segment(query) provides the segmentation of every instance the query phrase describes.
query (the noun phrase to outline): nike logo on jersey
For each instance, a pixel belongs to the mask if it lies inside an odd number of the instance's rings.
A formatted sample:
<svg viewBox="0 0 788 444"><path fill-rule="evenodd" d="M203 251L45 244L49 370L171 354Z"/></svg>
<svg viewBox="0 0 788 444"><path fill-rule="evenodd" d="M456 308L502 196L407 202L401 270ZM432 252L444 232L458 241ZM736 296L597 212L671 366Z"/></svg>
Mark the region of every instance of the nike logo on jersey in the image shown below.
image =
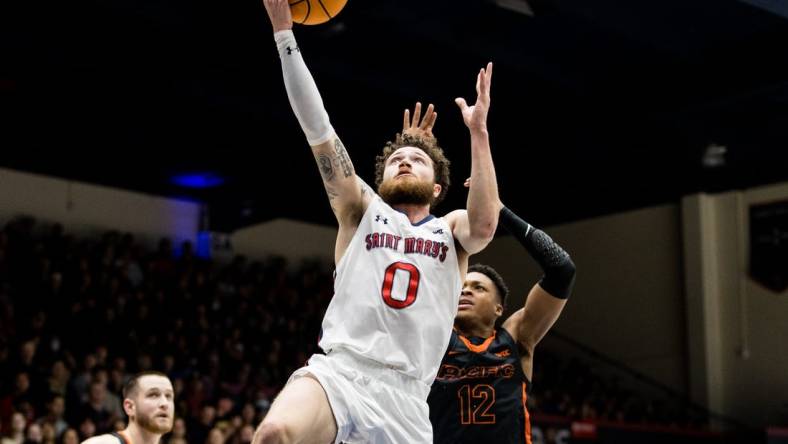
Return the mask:
<svg viewBox="0 0 788 444"><path fill-rule="evenodd" d="M380 215L376 215L375 221L378 222L382 221L384 224L388 224L388 219Z"/></svg>

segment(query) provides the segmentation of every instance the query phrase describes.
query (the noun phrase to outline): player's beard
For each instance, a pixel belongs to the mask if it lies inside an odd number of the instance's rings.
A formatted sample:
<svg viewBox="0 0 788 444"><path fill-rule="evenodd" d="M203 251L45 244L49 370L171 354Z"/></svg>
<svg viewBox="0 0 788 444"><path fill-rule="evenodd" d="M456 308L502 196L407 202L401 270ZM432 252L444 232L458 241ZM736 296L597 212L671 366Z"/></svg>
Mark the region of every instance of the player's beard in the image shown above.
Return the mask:
<svg viewBox="0 0 788 444"><path fill-rule="evenodd" d="M170 416L165 426L155 418L158 413L148 416L138 413L136 416L136 421L139 427L151 433L158 434L166 434L172 430L174 421L174 417Z"/></svg>
<svg viewBox="0 0 788 444"><path fill-rule="evenodd" d="M418 179L414 176L409 177L385 179L381 184L378 191L382 199L388 204L392 206L403 204L426 205L431 205L434 200L434 184L430 182Z"/></svg>

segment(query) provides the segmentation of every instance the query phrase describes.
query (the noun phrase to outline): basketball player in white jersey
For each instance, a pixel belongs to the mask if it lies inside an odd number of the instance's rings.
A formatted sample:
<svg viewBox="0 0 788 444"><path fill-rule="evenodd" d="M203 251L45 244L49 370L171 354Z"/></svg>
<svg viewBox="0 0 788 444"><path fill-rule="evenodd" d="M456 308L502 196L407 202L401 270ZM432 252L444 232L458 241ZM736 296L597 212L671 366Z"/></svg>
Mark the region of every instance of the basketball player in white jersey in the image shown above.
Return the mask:
<svg viewBox="0 0 788 444"><path fill-rule="evenodd" d="M339 226L335 250L336 271L335 294L325 314L320 345L326 354L312 356L307 366L294 372L256 432L253 444L270 443L433 443L426 398L449 338L469 255L482 250L493 237L498 217L496 180L489 145L486 121L490 97L491 63L477 74L477 103L469 107L462 98L456 100L471 137L471 174L474 185L469 194L466 210L456 210L439 219L430 214L430 208L446 193L449 182L448 163L431 132L437 114L429 106L422 120L418 104L411 122L406 112L406 126L378 157L377 174L378 195L356 175L348 153L332 127L315 84L303 60L292 32L292 18L287 0L263 0L273 27L290 103L312 149Z"/></svg>
<svg viewBox="0 0 788 444"><path fill-rule="evenodd" d="M128 426L121 431L101 435L87 439L83 444L159 444L162 436L172 430L174 421L174 391L171 381L164 373L149 371L140 373L134 376L123 386L123 408L129 418Z"/></svg>

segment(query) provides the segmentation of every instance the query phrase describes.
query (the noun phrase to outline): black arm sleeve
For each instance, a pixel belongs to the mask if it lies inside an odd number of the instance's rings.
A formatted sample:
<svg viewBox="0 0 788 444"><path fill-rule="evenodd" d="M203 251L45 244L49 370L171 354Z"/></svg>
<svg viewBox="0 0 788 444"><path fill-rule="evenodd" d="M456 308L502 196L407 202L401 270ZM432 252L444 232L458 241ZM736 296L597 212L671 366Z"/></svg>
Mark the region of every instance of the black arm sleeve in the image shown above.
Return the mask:
<svg viewBox="0 0 788 444"><path fill-rule="evenodd" d="M570 295L575 282L576 268L569 254L553 241L551 237L542 231L533 227L507 208L503 207L500 212L499 223L505 228L521 243L531 256L540 266L544 274L539 283L542 288L553 296L566 300Z"/></svg>

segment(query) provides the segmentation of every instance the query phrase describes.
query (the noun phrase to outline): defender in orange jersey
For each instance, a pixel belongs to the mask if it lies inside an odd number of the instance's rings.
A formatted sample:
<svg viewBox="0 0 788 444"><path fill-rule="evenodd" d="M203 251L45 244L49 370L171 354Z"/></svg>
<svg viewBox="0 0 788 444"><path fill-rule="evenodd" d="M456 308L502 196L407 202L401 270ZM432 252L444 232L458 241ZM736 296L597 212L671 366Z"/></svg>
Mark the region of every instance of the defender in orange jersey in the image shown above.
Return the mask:
<svg viewBox="0 0 788 444"><path fill-rule="evenodd" d="M531 383L534 349L559 316L571 292L575 277L575 267L569 255L545 233L531 226L501 204L499 223L512 233L544 270L544 277L531 289L524 306L504 321L500 328L495 326L504 311L508 290L501 276L491 267L479 264L469 267L460 297L458 311L450 341L428 399L435 443L530 443L530 425L526 402Z"/></svg>

